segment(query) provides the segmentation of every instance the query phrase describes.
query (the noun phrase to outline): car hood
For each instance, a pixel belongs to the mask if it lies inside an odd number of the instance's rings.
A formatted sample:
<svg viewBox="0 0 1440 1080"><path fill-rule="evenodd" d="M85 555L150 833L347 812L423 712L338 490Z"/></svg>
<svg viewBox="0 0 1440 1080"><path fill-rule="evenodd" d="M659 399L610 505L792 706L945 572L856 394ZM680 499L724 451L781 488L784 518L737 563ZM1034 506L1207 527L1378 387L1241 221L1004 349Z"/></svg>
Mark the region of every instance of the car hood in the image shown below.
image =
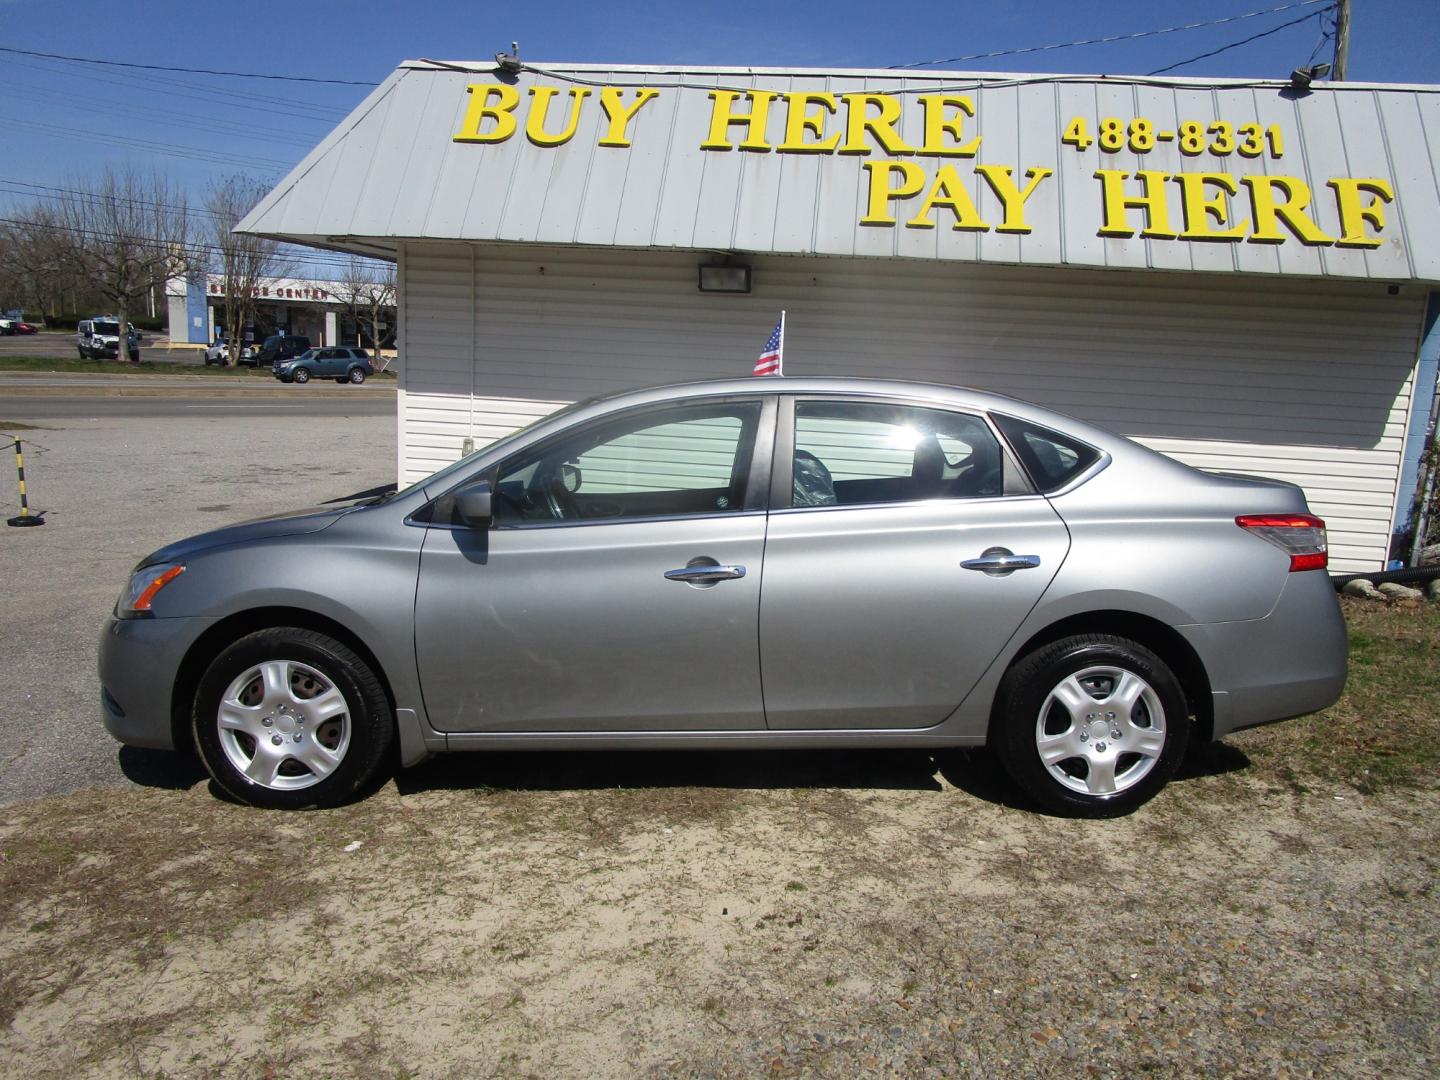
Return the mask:
<svg viewBox="0 0 1440 1080"><path fill-rule="evenodd" d="M361 509L375 500L367 499L338 506L323 506L284 512L238 523L176 541L151 553L138 564L136 569L162 562L180 562L197 553L221 547L280 537L319 532L347 514Z"/></svg>

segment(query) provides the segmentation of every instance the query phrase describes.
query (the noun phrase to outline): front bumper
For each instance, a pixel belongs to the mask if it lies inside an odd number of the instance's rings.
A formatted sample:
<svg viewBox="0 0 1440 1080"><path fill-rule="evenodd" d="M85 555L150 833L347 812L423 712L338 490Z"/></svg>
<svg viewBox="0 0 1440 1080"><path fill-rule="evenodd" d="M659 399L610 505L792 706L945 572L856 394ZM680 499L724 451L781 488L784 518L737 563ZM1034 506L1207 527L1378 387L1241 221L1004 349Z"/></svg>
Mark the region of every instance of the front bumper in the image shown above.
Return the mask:
<svg viewBox="0 0 1440 1080"><path fill-rule="evenodd" d="M1342 694L1348 673L1348 636L1333 585L1323 570L1290 574L1274 609L1264 619L1176 627L1197 651L1211 680L1215 739L1237 730L1317 712L1332 705Z"/></svg>
<svg viewBox="0 0 1440 1080"><path fill-rule="evenodd" d="M197 638L215 620L207 618L118 619L108 618L100 640L98 663L102 721L107 731L118 741L129 746L169 750L177 748L172 722L174 688L181 661Z"/></svg>

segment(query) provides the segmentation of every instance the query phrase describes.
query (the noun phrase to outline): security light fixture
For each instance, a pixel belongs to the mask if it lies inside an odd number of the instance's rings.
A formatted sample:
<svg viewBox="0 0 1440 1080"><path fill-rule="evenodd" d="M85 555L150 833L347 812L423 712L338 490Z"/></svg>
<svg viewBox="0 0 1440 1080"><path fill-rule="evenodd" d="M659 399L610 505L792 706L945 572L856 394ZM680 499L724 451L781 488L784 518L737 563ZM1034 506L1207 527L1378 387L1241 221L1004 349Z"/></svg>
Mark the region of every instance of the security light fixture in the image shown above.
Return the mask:
<svg viewBox="0 0 1440 1080"><path fill-rule="evenodd" d="M501 71L511 74L517 74L521 71L523 66L518 53L518 42L512 42L510 53L498 52L494 55L497 66Z"/></svg>
<svg viewBox="0 0 1440 1080"><path fill-rule="evenodd" d="M751 266L747 264L734 263L727 261L719 263L700 264L698 268L698 289L703 292L746 294L751 293Z"/></svg>
<svg viewBox="0 0 1440 1080"><path fill-rule="evenodd" d="M1301 92L1307 91L1314 80L1322 79L1330 73L1331 65L1327 63L1322 63L1295 69L1291 75L1291 88L1296 91Z"/></svg>

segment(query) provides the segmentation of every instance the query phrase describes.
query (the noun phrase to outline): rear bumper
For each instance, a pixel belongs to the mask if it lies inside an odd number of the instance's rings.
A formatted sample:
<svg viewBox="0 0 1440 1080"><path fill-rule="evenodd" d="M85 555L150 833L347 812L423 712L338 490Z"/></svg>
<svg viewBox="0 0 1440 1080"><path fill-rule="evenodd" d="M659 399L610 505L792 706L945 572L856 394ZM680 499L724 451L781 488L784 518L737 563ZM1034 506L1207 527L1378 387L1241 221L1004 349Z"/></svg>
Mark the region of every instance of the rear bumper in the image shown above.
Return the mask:
<svg viewBox="0 0 1440 1080"><path fill-rule="evenodd" d="M109 618L101 635L98 663L101 691L101 720L107 731L122 744L154 749L176 749L172 720L172 697L179 665L193 642L214 620L206 618L154 619L117 619Z"/></svg>
<svg viewBox="0 0 1440 1080"><path fill-rule="evenodd" d="M1274 609L1264 619L1177 627L1199 654L1209 676L1214 702L1214 738L1245 728L1317 712L1333 704L1344 690L1348 668L1348 642L1344 620L1330 578L1323 570L1290 574Z"/></svg>

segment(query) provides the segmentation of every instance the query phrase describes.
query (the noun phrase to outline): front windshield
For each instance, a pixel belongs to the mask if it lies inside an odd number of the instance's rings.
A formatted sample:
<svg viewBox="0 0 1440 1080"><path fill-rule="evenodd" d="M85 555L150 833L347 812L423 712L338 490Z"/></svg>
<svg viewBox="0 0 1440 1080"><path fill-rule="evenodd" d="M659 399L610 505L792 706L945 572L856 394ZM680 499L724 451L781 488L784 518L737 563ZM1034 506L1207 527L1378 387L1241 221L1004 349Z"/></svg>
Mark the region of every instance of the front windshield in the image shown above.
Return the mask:
<svg viewBox="0 0 1440 1080"><path fill-rule="evenodd" d="M93 324L93 332L97 334L112 336L118 336L118 322L108 321L98 321Z"/></svg>
<svg viewBox="0 0 1440 1080"><path fill-rule="evenodd" d="M592 397L564 407L537 419L512 432L478 448L472 453L396 492L391 498L399 498L420 488L432 485L442 486L451 476L461 471L482 454L487 454L518 439L542 423L561 418L598 401L600 397Z"/></svg>

